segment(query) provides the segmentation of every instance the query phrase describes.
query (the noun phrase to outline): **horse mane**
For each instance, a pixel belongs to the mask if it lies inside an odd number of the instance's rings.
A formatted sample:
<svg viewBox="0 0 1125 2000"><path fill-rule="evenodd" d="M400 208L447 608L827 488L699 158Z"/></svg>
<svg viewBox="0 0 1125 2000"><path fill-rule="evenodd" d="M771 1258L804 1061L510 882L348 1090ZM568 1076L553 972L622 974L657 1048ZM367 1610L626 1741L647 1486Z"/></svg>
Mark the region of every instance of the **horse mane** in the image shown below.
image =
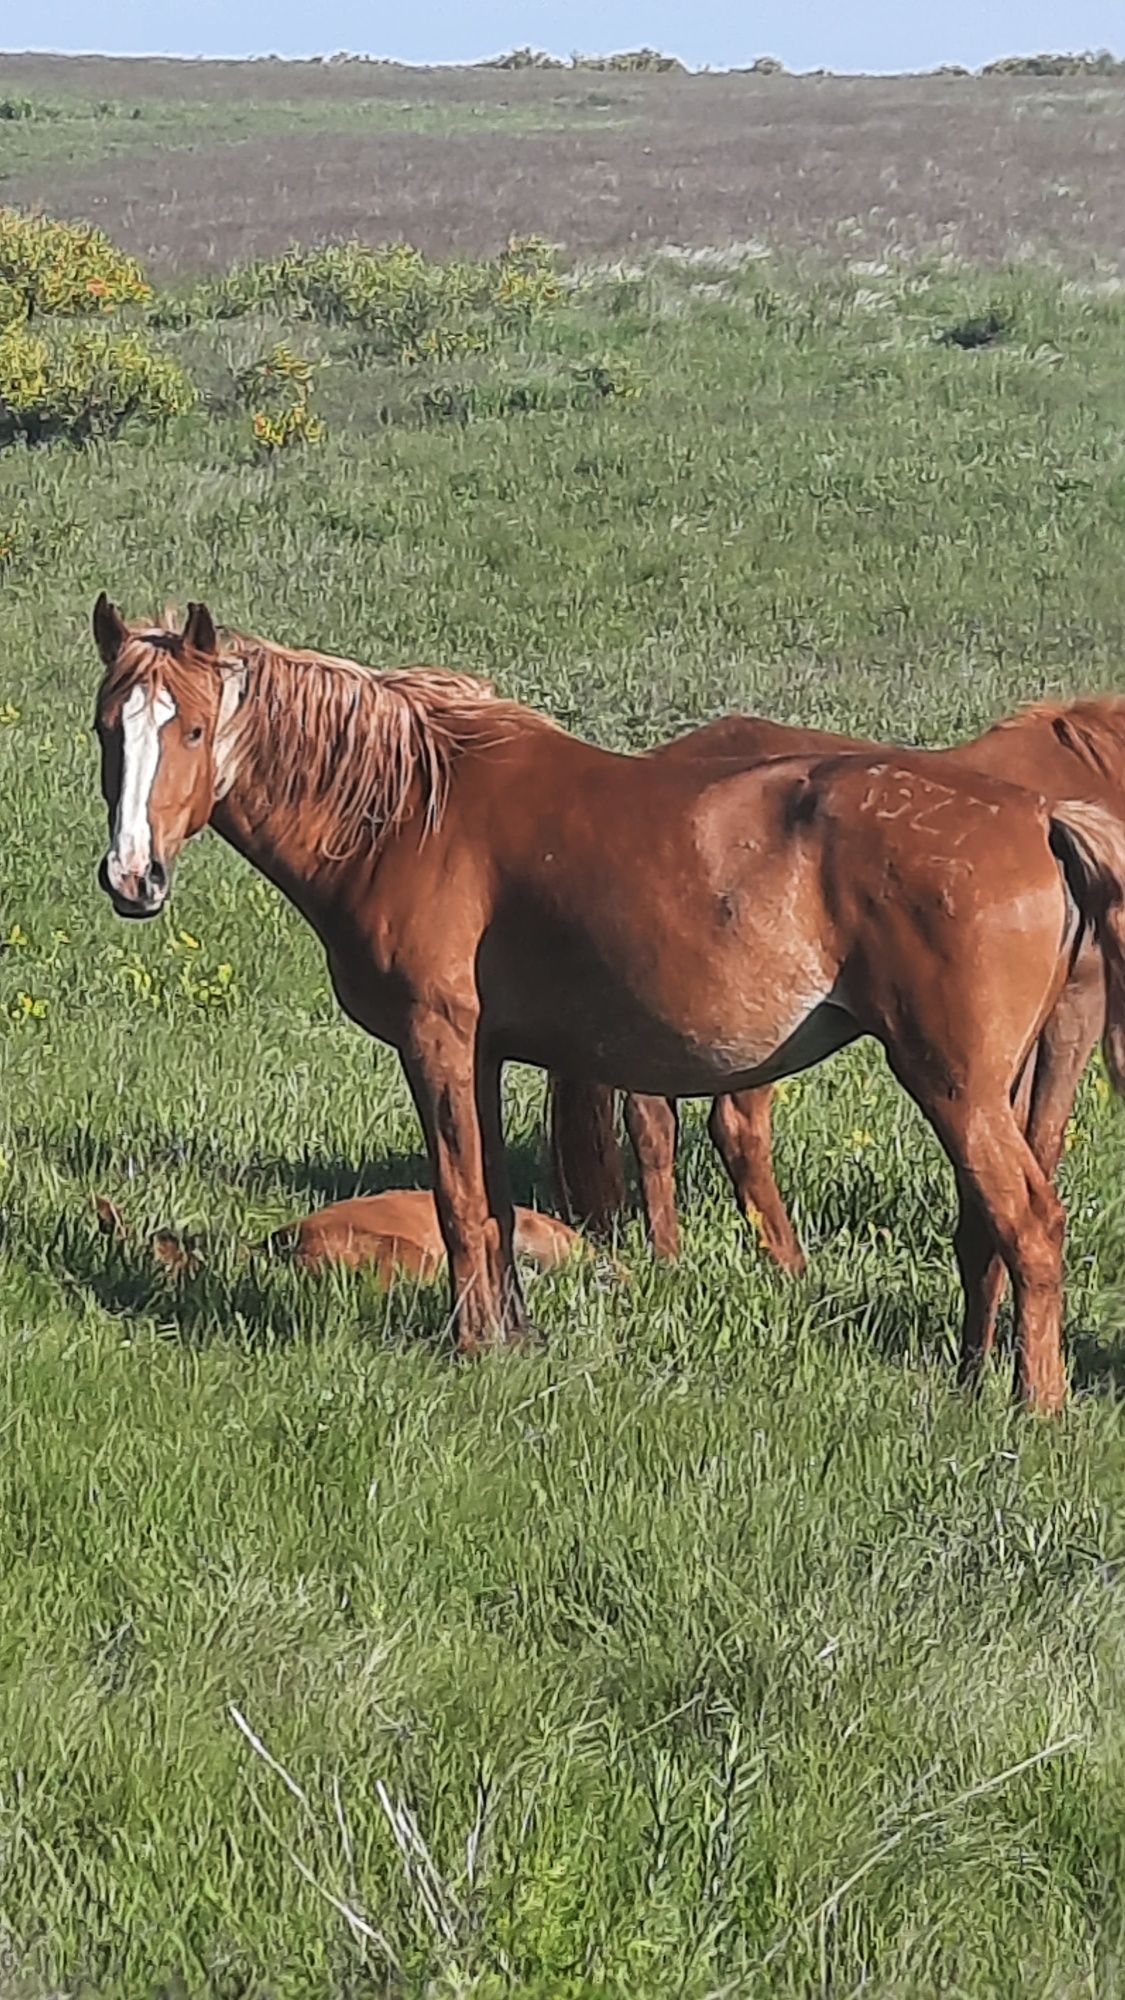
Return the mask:
<svg viewBox="0 0 1125 2000"><path fill-rule="evenodd" d="M1069 700L1047 698L1025 704L993 727L998 733L1042 725L1048 727L1062 746L1098 771L1101 776L1112 782L1119 780L1125 755L1125 696L1116 694L1082 696Z"/></svg>
<svg viewBox="0 0 1125 2000"><path fill-rule="evenodd" d="M556 728L550 719L494 692L492 681L443 668L419 666L382 670L310 649L287 648L232 628L218 630L218 671L242 676L244 688L233 726L232 755L238 764L249 756L268 774L271 799L289 811L306 813L314 822L317 844L329 859L346 859L364 843L374 850L400 827L420 798L424 834L437 828L446 805L454 762L464 751L481 750L529 728ZM163 627L135 631L106 678L118 690L146 677L159 654L159 671L172 696L198 694L199 674L216 672L214 659L200 659L184 646L170 607Z"/></svg>

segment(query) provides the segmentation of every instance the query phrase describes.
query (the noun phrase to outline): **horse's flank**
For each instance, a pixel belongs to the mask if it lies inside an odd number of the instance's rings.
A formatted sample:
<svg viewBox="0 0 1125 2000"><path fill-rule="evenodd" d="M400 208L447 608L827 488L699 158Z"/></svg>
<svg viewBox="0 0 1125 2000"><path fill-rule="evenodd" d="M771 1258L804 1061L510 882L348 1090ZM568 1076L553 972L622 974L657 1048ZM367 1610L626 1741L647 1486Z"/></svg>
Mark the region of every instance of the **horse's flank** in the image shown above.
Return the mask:
<svg viewBox="0 0 1125 2000"><path fill-rule="evenodd" d="M980 771L1021 785L1051 801L1087 797L1125 818L1125 695L1085 695L1073 699L1045 698L1027 702L968 743L909 753L944 770ZM600 1085L555 1078L550 1095L557 1182L566 1208L585 1222L604 1229L624 1205L624 1178L613 1128L612 1094ZM770 1090L766 1088L715 1102L710 1128L744 1212L756 1222L768 1252L787 1270L801 1270L804 1261L770 1168ZM1061 1018L1039 1051L1034 1100L1035 1123L1045 1133L1044 1158L1061 1140L1078 1077L1099 1030L1102 1014L1100 963L1087 953L1074 968L1065 1025ZM782 724L765 717L728 715L648 752L657 761L712 763L716 771L796 753L869 752L879 747L867 740ZM654 1099L628 1099L627 1122L638 1160L646 1218L657 1254L674 1256L678 1241L672 1173L675 1132L673 1113Z"/></svg>

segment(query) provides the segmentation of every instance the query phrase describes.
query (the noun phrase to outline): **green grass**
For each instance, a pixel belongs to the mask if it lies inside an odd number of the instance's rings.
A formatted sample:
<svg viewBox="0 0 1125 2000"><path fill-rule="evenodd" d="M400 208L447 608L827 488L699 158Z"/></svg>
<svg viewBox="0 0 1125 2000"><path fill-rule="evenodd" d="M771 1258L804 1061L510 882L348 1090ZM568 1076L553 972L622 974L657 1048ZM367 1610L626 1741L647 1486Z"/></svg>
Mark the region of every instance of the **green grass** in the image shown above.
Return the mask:
<svg viewBox="0 0 1125 2000"><path fill-rule="evenodd" d="M219 618L372 659L476 666L600 740L638 745L732 705L900 736L945 739L1048 687L1125 686L1125 304L1029 271L811 274L717 260L594 279L575 305L475 366L492 390L508 374L556 385L592 361L635 372L639 397L427 423L416 395L464 371L360 366L344 334L293 333L324 362L325 445L262 467L223 386L277 327L193 328L169 341L206 383L212 407L158 440L0 459L0 521L17 529L6 573L0 712L0 1020L0 1357L4 1378L0 1505L0 1935L12 1994L619 1996L1102 1996L1119 1992L1125 1933L1125 1727L1122 1118L1089 1076L1061 1177L1069 1212L1068 1339L1078 1398L1053 1427L1010 1413L1006 1361L975 1410L954 1395L951 1188L937 1149L868 1050L791 1085L778 1112L778 1167L812 1256L806 1281L775 1279L744 1239L695 1113L680 1161L687 1247L677 1270L656 1272L631 1221L622 1240L632 1285L573 1269L533 1285L544 1355L451 1366L440 1294L243 1266L236 1246L332 1194L417 1180L420 1139L394 1059L338 1020L313 939L258 879L208 836L182 860L172 916L150 929L119 925L93 883L105 835L89 723L96 673L88 611L103 584L134 614L205 594ZM91 1194L108 1192L135 1222L207 1229L208 1269L177 1289L95 1233ZM508 1119L518 1193L548 1201L539 1078L513 1075ZM993 308L1012 325L1004 342L965 354L934 334ZM395 1842L397 1809L408 1807L439 1884L425 1891Z"/></svg>
<svg viewBox="0 0 1125 2000"><path fill-rule="evenodd" d="M361 134L402 132L439 135L496 133L518 138L521 134L579 129L617 129L631 121L618 110L608 117L606 108L567 101L538 105L449 103L411 99L336 100L309 95L302 98L225 103L212 100L96 101L77 98L34 99L15 92L5 100L0 94L0 181L59 166L82 168L112 160L125 152L228 148L246 140L283 137L295 132ZM233 155L226 161L227 171L236 171Z"/></svg>

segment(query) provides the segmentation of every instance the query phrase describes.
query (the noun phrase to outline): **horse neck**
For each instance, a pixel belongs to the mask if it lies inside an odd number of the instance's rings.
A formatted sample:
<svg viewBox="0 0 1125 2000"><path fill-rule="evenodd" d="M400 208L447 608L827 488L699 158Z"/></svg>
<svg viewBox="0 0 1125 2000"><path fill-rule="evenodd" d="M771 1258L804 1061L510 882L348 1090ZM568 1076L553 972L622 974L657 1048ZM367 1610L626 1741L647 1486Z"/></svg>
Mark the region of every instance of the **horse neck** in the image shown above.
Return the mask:
<svg viewBox="0 0 1125 2000"><path fill-rule="evenodd" d="M221 837L287 896L318 929L320 918L329 916L347 881L354 883L359 851L352 840L333 841L331 818L314 806L279 798L270 777L271 758L268 743L250 743L243 754L229 789L212 810L210 824ZM366 848L369 873L375 865L374 844Z"/></svg>
<svg viewBox="0 0 1125 2000"><path fill-rule="evenodd" d="M318 870L315 846L298 813L285 814L279 806L271 802L264 786L246 784L240 777L213 809L210 824L228 844L310 916L310 894L316 883Z"/></svg>
<svg viewBox="0 0 1125 2000"><path fill-rule="evenodd" d="M1091 736L1103 760L1081 748L1084 714L1077 708L1043 713L1032 709L986 731L970 748L974 766L1059 799L1069 796L1096 798L1118 812L1125 812L1125 716L1109 711L1091 714ZM1072 724L1074 735L1068 740L1067 723Z"/></svg>

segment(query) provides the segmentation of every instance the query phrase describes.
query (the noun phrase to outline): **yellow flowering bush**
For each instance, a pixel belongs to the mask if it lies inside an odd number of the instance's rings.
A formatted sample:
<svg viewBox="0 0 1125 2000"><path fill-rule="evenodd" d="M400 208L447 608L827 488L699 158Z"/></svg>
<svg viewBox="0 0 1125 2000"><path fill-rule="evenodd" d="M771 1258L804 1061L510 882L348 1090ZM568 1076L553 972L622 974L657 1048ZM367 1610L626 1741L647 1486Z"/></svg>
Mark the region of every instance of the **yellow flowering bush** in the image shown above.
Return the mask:
<svg viewBox="0 0 1125 2000"><path fill-rule="evenodd" d="M478 262L435 262L405 243L377 249L357 242L331 244L241 266L183 298L158 302L153 315L163 324L182 324L194 319L240 317L273 310L331 325L353 326L362 331L376 351L407 363L485 349L506 326L536 318L563 299L550 246L538 238L512 239L499 258Z"/></svg>
<svg viewBox="0 0 1125 2000"><path fill-rule="evenodd" d="M510 319L532 319L556 306L564 296L555 269L553 252L545 240L536 235L525 238L512 238L496 264L490 302L501 315Z"/></svg>
<svg viewBox="0 0 1125 2000"><path fill-rule="evenodd" d="M193 386L176 361L152 348L141 333L87 328L49 328L40 333L20 324L0 331L0 447L19 438L32 443L60 435L74 442L113 436L130 418L153 424L190 409L196 400Z"/></svg>
<svg viewBox="0 0 1125 2000"><path fill-rule="evenodd" d="M278 343L266 354L245 368L237 378L237 386L242 399L253 406L252 425L255 442L267 452L273 452L299 442L316 443L324 436L323 422L308 406L316 365L283 343Z"/></svg>
<svg viewBox="0 0 1125 2000"><path fill-rule="evenodd" d="M324 423L302 403L295 403L273 413L263 410L254 411L252 419L252 429L255 442L265 451L273 452L297 443L317 443L324 437Z"/></svg>
<svg viewBox="0 0 1125 2000"><path fill-rule="evenodd" d="M118 249L103 232L89 224L65 222L5 207L0 209L0 327L45 316L106 314L125 304L147 304L152 291L137 260Z"/></svg>

